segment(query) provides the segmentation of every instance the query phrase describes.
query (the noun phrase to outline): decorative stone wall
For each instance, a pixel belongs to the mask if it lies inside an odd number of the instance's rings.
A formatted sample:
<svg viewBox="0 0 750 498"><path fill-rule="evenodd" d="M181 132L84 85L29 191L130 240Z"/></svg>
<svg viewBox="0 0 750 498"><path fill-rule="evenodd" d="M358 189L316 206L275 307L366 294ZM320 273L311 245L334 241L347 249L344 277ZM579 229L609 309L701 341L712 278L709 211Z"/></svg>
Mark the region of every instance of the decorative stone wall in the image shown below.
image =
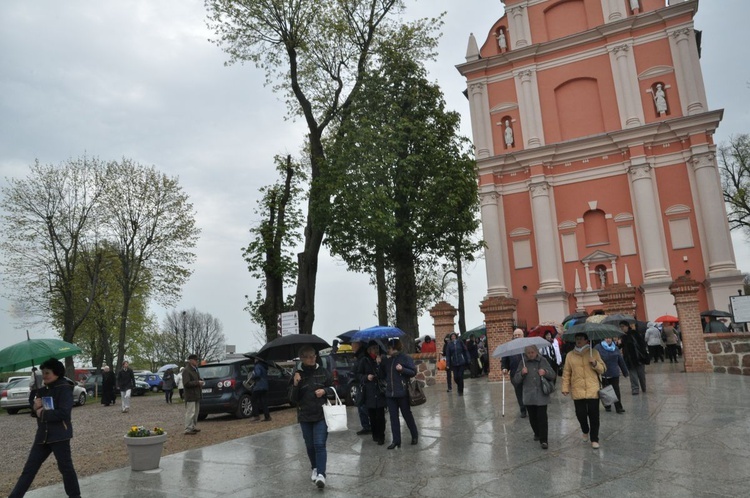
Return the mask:
<svg viewBox="0 0 750 498"><path fill-rule="evenodd" d="M713 371L717 373L723 373L743 375L750 375L750 333L718 333L714 334L704 334L705 345L708 352L708 359L713 367Z"/></svg>
<svg viewBox="0 0 750 498"><path fill-rule="evenodd" d="M501 382L503 379L501 368L501 360L491 356L492 352L496 349L498 345L511 340L514 321L513 315L516 311L518 300L506 297L493 296L485 299L480 305L480 309L485 316L485 321L487 341L487 348L490 355L490 370L488 380L491 382Z"/></svg>
<svg viewBox="0 0 750 498"><path fill-rule="evenodd" d="M625 284L620 283L608 285L599 293L599 298L603 305L604 312L608 315L621 314L634 315L635 307L635 288Z"/></svg>
<svg viewBox="0 0 750 498"><path fill-rule="evenodd" d="M700 289L700 284L694 280L682 275L670 285L669 289L675 300L675 305L681 326L684 364L685 372L710 372L714 369L709 362L702 330L697 294Z"/></svg>
<svg viewBox="0 0 750 498"><path fill-rule="evenodd" d="M436 348L436 353L425 353L425 357L429 356L433 357L435 362L439 359L442 352L445 337L450 335L454 330L455 325L454 320L458 310L445 301L441 301L430 310L430 314L433 319L434 325ZM447 382L446 372L439 370L436 373L436 381Z"/></svg>
<svg viewBox="0 0 750 498"><path fill-rule="evenodd" d="M416 353L410 355L414 360L417 371L415 378L418 381L424 386L434 386L437 382L436 374L437 368L437 361L434 353Z"/></svg>

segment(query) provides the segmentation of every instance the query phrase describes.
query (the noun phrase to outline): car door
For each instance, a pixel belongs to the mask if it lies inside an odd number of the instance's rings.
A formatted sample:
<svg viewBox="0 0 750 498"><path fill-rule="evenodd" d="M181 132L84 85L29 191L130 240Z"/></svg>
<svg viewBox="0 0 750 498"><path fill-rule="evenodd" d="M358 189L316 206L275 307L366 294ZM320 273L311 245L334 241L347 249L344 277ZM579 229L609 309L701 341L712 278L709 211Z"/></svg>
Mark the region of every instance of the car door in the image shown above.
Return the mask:
<svg viewBox="0 0 750 498"><path fill-rule="evenodd" d="M290 378L289 374L283 369L271 363L268 367L268 371L267 375L269 386L269 390L267 396L269 406L277 406L289 403L288 396L288 390Z"/></svg>

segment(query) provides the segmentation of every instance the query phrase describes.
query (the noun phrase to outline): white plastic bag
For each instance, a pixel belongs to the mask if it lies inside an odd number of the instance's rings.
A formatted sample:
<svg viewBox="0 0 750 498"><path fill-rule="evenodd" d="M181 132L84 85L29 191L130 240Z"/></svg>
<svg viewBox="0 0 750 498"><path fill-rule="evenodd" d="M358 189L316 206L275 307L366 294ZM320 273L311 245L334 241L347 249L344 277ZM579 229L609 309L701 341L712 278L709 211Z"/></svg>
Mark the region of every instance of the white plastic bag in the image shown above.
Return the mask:
<svg viewBox="0 0 750 498"><path fill-rule="evenodd" d="M330 400L326 400L326 405L323 405L323 409L328 432L339 432L348 430L346 406L341 401L334 387L334 391L336 399L336 404L331 404Z"/></svg>

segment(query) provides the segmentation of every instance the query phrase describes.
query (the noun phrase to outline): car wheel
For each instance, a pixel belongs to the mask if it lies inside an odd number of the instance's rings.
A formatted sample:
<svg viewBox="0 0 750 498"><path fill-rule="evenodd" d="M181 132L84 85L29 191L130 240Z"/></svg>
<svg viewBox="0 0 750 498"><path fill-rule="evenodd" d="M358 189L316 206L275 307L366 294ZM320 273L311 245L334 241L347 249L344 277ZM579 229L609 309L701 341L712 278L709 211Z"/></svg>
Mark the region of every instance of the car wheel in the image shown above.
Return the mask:
<svg viewBox="0 0 750 498"><path fill-rule="evenodd" d="M85 392L83 392L78 396L77 405L78 406L84 406L87 400L87 396Z"/></svg>
<svg viewBox="0 0 750 498"><path fill-rule="evenodd" d="M200 421L202 421L206 419L208 414L199 414L197 418Z"/></svg>
<svg viewBox="0 0 750 498"><path fill-rule="evenodd" d="M19 410L18 408L8 408L6 409L8 414L11 415L17 414Z"/></svg>
<svg viewBox="0 0 750 498"><path fill-rule="evenodd" d="M155 393L157 393L159 389L158 388L157 386L154 386L150 389Z"/></svg>
<svg viewBox="0 0 750 498"><path fill-rule="evenodd" d="M250 395L244 394L240 397L237 410L235 414L237 418L247 418L251 416L252 412L252 403Z"/></svg>

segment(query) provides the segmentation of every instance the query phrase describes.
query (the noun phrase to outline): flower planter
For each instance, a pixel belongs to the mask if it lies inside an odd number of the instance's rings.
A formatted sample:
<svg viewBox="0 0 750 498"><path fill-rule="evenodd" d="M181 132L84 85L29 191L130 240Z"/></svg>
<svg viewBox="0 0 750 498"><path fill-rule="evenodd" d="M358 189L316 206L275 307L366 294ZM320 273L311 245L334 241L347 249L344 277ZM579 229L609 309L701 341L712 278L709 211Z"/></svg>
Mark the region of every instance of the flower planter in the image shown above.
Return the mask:
<svg viewBox="0 0 750 498"><path fill-rule="evenodd" d="M130 460L131 470L138 471L153 470L158 469L164 443L167 437L166 432L165 434L145 437L134 437L124 436L125 443L128 449Z"/></svg>

